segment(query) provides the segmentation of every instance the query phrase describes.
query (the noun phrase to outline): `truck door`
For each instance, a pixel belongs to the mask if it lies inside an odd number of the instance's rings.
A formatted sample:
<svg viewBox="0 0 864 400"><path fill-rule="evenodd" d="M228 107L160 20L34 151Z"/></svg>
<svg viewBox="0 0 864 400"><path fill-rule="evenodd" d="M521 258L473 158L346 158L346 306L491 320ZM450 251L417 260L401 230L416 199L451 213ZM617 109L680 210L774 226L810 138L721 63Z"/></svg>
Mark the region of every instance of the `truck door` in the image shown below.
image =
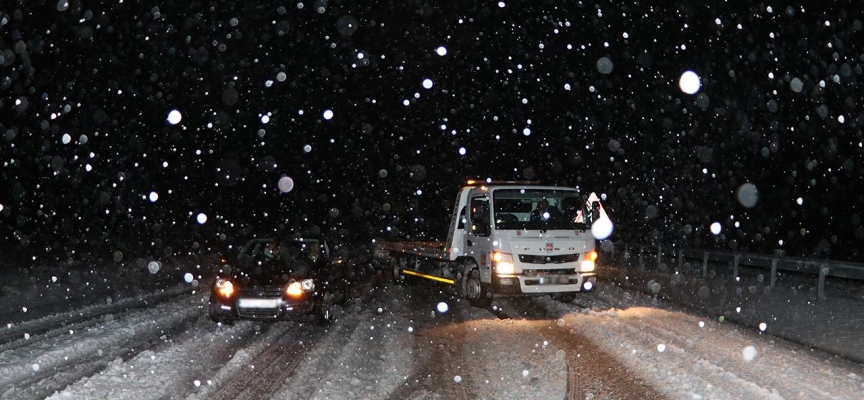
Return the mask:
<svg viewBox="0 0 864 400"><path fill-rule="evenodd" d="M468 218L469 222L466 226L467 230L466 235L465 249L467 254L475 259L482 275L491 267L490 252L490 245L489 243L491 230L490 205L488 197L484 196L472 197L469 206Z"/></svg>

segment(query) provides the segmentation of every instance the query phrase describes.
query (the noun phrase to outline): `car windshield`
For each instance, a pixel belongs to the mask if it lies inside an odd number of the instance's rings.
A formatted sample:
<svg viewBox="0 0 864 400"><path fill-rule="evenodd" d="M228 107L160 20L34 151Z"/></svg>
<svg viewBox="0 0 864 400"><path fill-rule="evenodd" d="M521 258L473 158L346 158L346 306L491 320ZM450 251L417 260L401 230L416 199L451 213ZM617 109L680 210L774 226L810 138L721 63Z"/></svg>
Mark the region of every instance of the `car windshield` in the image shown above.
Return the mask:
<svg viewBox="0 0 864 400"><path fill-rule="evenodd" d="M494 218L496 230L538 230L561 229L586 229L587 225L583 224L579 219L584 211L582 206L584 202L578 192L571 190L543 189L495 189L492 195Z"/></svg>
<svg viewBox="0 0 864 400"><path fill-rule="evenodd" d="M292 275L298 274L303 275L311 272L310 268L315 267L319 261L324 261L321 256L321 243L315 239L291 239L282 241L275 239L256 239L248 242L239 255L235 266L231 270L245 274L252 275L282 273Z"/></svg>

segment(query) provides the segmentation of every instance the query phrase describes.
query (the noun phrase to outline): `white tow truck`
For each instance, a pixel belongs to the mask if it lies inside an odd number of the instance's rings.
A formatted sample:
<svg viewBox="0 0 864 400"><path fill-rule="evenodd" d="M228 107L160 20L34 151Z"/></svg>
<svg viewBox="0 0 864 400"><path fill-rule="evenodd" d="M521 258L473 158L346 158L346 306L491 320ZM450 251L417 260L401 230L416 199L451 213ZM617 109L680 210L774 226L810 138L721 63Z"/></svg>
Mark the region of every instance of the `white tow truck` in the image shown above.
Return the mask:
<svg viewBox="0 0 864 400"><path fill-rule="evenodd" d="M395 283L402 283L411 277L428 279L456 286L459 293L474 306L486 307L497 297L549 295L564 300L572 300L576 293L593 291L596 286L595 261L597 257L591 223L606 216L595 194L584 198L575 188L539 185L532 182L478 182L469 180L467 185L460 190L456 199L446 242L436 241L395 241L377 240L374 249L374 258L389 262Z"/></svg>

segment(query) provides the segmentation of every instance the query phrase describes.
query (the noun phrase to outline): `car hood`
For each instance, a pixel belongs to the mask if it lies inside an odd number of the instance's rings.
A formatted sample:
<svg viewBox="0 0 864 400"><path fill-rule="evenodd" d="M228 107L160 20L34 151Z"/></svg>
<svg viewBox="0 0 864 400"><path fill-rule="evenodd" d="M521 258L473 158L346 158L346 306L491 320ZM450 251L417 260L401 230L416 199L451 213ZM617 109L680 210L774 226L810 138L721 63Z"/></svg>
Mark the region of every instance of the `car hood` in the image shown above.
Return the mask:
<svg viewBox="0 0 864 400"><path fill-rule="evenodd" d="M254 265L237 268L221 276L230 278L234 281L245 285L268 286L279 286L284 285L293 280L300 280L314 277L313 270L309 265L300 263L266 264Z"/></svg>

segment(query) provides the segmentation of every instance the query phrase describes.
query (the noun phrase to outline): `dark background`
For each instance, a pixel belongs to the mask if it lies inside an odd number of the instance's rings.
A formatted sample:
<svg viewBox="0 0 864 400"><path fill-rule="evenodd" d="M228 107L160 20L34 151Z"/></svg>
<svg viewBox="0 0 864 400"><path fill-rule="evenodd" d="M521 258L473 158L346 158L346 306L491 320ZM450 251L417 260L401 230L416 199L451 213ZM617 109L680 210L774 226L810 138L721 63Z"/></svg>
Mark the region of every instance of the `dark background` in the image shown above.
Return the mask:
<svg viewBox="0 0 864 400"><path fill-rule="evenodd" d="M497 2L371 1L287 2L271 1L168 1L151 4L111 1L3 1L0 12L0 256L6 260L128 260L134 257L166 258L191 252L221 251L250 237L320 232L352 244L369 244L374 237L444 239L454 197L466 178L531 179L606 194L605 205L616 227L612 240L769 252L782 249L789 255L859 260L864 234L861 224L863 99L860 84L864 54L859 8L831 6L822 9L798 3L733 5L723 2L684 2L659 6L641 2L507 1L502 9ZM697 72L703 85L696 95L683 94L677 83L685 70ZM736 190L748 181L759 189L756 207L746 208L736 199ZM283 194L276 186L282 176L292 177L295 189ZM173 126L165 120L172 109L182 112L182 122ZM614 66L610 73L601 72L597 62L606 56ZM720 236L708 232L713 221L724 225ZM789 87L795 77L804 84L799 93ZM425 77L435 81L431 90L421 86ZM208 215L205 224L195 222L198 212ZM328 108L335 113L330 121L321 116Z"/></svg>

